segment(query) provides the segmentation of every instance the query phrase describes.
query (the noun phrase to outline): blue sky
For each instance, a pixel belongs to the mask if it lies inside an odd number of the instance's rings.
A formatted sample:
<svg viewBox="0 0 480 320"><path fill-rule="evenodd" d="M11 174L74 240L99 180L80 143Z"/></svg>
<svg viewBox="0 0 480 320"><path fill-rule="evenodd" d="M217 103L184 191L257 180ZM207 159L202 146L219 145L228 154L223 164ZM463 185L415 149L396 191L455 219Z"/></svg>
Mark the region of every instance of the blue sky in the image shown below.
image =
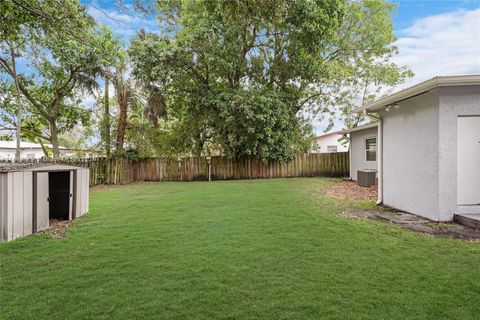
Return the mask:
<svg viewBox="0 0 480 320"><path fill-rule="evenodd" d="M468 0L430 0L424 1L414 0L398 1L391 1L397 5L397 13L394 18L394 22L396 31L406 28L412 25L415 20L425 17L437 15L462 9L467 10L472 10L478 8L480 5L480 1Z"/></svg>

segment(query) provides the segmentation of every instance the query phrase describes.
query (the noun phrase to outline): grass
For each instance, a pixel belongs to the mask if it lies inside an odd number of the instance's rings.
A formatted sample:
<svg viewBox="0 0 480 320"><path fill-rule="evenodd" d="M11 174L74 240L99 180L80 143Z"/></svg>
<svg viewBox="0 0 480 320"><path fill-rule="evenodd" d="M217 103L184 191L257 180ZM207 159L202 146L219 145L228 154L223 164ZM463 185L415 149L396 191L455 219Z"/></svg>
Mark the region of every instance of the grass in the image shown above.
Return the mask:
<svg viewBox="0 0 480 320"><path fill-rule="evenodd" d="M143 183L120 187L99 188L91 192L90 212L70 227L65 238L55 240L46 234L40 234L1 245L0 319L338 319L477 319L480 315L480 244L434 237L409 231L389 223L342 218L338 213L348 207L372 207L372 202L353 202L327 197L323 191L338 180L330 179L281 179L273 180L179 183Z"/></svg>

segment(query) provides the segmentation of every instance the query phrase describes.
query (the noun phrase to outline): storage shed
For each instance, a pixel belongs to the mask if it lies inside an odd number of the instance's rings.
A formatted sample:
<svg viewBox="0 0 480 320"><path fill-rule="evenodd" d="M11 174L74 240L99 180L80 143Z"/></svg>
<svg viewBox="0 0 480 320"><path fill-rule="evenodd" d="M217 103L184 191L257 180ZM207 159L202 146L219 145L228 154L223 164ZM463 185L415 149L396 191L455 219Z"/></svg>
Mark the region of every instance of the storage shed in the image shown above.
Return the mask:
<svg viewBox="0 0 480 320"><path fill-rule="evenodd" d="M0 241L8 241L49 228L49 221L53 219L62 220L73 220L88 212L89 194L89 169L85 168L66 165L42 163L0 163Z"/></svg>

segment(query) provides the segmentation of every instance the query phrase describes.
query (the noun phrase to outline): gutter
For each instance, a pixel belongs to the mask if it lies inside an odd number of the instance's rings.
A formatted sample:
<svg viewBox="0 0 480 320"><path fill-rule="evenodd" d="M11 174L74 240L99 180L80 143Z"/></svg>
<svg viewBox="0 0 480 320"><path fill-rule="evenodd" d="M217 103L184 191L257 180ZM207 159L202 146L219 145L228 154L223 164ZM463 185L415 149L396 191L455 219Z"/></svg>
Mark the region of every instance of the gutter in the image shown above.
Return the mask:
<svg viewBox="0 0 480 320"><path fill-rule="evenodd" d="M377 137L378 135L377 151L378 159L377 163L378 181L378 196L376 204L378 205L383 203L383 119L379 117L378 126L378 132Z"/></svg>

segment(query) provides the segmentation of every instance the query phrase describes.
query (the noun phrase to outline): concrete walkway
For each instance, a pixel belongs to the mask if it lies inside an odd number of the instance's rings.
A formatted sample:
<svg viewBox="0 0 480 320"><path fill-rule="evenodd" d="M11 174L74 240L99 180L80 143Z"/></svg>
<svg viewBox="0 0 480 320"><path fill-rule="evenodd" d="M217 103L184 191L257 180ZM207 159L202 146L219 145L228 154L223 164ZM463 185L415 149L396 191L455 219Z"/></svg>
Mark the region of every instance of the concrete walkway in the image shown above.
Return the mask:
<svg viewBox="0 0 480 320"><path fill-rule="evenodd" d="M440 223L431 221L427 219L409 213L398 211L387 207L383 207L379 210L371 210L355 209L347 210L342 213L343 217L352 218L368 219L375 220L386 221L397 224L405 228L418 232L430 234L439 237L451 237L466 240L480 240L480 229L476 229L466 225L455 222ZM479 219L480 215L475 215L474 219ZM475 221L480 223L480 219Z"/></svg>

